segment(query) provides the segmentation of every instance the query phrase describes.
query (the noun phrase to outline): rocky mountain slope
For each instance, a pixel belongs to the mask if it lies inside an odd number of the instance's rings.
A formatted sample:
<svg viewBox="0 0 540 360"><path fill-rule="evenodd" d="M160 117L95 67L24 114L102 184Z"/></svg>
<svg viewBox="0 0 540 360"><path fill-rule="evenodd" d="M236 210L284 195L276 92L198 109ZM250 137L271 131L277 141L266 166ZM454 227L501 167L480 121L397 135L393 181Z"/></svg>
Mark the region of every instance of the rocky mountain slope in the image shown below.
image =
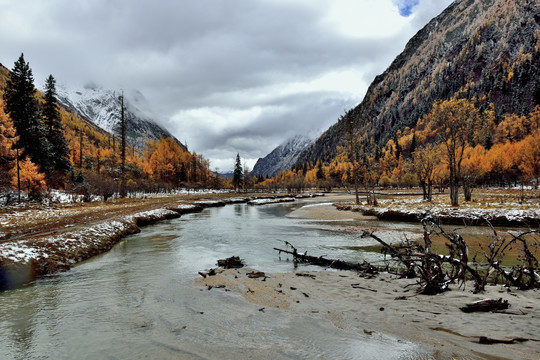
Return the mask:
<svg viewBox="0 0 540 360"><path fill-rule="evenodd" d="M456 0L442 13L431 21L410 40L403 51L392 63L385 72L374 79L361 103L351 111L355 130L367 139L372 139L381 146L399 130L414 126L419 118L430 111L434 101L448 99L455 96L472 100L481 108L493 104L498 122L505 113L528 114L540 101L540 3L536 0ZM323 134L299 159L298 166L308 162L314 163L319 159L329 161L336 153L336 148L341 144L346 128L345 121L338 121Z"/></svg>
<svg viewBox="0 0 540 360"><path fill-rule="evenodd" d="M263 158L259 158L253 169L252 174L256 176L262 175L268 177L272 177L282 171L290 168L295 164L299 157L307 148L313 144L314 140L302 135L296 135L277 147L269 154Z"/></svg>
<svg viewBox="0 0 540 360"><path fill-rule="evenodd" d="M61 86L58 87L58 99L59 103L76 112L108 132L115 134L119 134L119 126L120 108L119 97L121 93L117 91L107 90L97 86L88 85L82 88L74 90ZM151 113L150 106L141 92L137 91L129 91L124 93L124 99L126 123L126 129L127 143L142 150L148 140L156 140L162 137L170 137L175 138L167 130L154 121L155 115Z"/></svg>

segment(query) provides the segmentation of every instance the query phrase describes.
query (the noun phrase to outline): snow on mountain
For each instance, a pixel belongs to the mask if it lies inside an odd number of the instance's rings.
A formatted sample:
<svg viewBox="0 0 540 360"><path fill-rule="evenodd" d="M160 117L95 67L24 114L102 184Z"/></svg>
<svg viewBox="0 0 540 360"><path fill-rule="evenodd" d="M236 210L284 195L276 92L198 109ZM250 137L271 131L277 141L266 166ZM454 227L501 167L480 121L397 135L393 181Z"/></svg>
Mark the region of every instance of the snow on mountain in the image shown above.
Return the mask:
<svg viewBox="0 0 540 360"><path fill-rule="evenodd" d="M280 145L264 158L259 158L253 169L252 174L256 176L261 175L268 177L272 177L284 170L291 168L295 163L301 154L314 143L314 139L301 135L296 135Z"/></svg>
<svg viewBox="0 0 540 360"><path fill-rule="evenodd" d="M120 104L119 98L122 92L105 89L99 86L92 84L88 84L83 87L78 89L71 89L61 85L57 89L59 103L74 111L75 111L101 128L111 133L115 134L119 134ZM151 107L142 93L136 90L124 91L124 100L126 124L126 137L129 144L142 150L148 140L156 140L162 137L170 137L174 138L168 130L157 124L155 120L158 117L152 112Z"/></svg>

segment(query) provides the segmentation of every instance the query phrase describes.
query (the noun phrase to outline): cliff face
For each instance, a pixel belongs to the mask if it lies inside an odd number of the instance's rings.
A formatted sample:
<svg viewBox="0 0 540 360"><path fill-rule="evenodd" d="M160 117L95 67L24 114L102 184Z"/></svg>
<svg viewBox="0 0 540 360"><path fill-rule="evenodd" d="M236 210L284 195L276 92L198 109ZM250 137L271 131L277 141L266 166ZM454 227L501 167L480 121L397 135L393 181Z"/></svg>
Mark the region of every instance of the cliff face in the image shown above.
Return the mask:
<svg viewBox="0 0 540 360"><path fill-rule="evenodd" d="M278 174L282 171L291 168L296 162L301 154L315 141L302 135L297 135L280 145L264 158L260 158L255 165L252 174L256 176L262 175L268 177L272 177Z"/></svg>
<svg viewBox="0 0 540 360"><path fill-rule="evenodd" d="M498 122L505 113L528 114L540 101L540 3L536 0L457 0L442 13L431 21L413 37L384 73L376 77L370 86L362 102L352 110L356 130L382 145L400 129L415 126L417 120L430 110L434 101L448 99L455 96L472 100L482 99L480 106L494 105ZM341 120L331 127L300 157L298 164L321 160L328 161L336 154L336 149L342 142L345 125Z"/></svg>

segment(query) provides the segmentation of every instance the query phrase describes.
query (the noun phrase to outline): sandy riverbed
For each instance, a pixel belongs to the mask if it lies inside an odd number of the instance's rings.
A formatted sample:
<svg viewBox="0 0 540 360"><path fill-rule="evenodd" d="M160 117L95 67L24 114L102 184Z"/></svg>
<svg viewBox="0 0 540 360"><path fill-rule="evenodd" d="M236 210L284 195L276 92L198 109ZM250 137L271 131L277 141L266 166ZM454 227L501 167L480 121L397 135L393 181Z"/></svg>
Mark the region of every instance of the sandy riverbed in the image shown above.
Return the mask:
<svg viewBox="0 0 540 360"><path fill-rule="evenodd" d="M488 286L484 294L473 294L473 285L468 283L464 289L459 289L457 285L451 286L452 290L435 296L418 295L416 291L418 287L415 279L400 279L395 275L383 273L370 277L361 277L356 272L325 270L312 272L294 273L267 274L261 278L251 278L246 275L256 269L239 269L219 270L217 275L195 280L198 286L212 287L212 291L230 291L241 294L247 301L260 305L263 312L265 308L278 308L285 313L302 314L324 318L338 328L357 333L361 336L377 336L381 334L389 334L421 344L428 351L430 359L540 359L540 289L521 291L500 286ZM359 213L337 210L331 203L353 199L352 195L339 195L324 198L325 203L305 206L292 212L288 216L301 218L329 220L363 219ZM464 313L459 309L469 303L487 298L508 300L511 307L503 313ZM480 335L495 339L525 338L530 340L518 343L485 345L479 343Z"/></svg>
<svg viewBox="0 0 540 360"><path fill-rule="evenodd" d="M266 308L280 308L285 314L289 312L324 318L338 328L357 333L361 336L377 336L381 334L391 334L423 345L433 359L540 359L540 342L532 339L540 340L540 290L519 291L498 286L488 286L485 294L472 294L472 283L464 290L456 289L436 296L416 295L417 286L414 279L399 279L394 275L382 273L372 278L362 278L356 272L326 270L300 273L308 276L300 276L296 273L266 274L266 278L249 278L246 274L255 270L244 268L224 270L217 275L196 280L198 286L213 286L212 291L223 291L227 289L241 294L246 300L261 306L261 312ZM465 313L458 309L466 304L485 298L502 298L509 301L512 307L504 313ZM485 345L479 343L479 336L501 339L520 337L531 339L522 343Z"/></svg>

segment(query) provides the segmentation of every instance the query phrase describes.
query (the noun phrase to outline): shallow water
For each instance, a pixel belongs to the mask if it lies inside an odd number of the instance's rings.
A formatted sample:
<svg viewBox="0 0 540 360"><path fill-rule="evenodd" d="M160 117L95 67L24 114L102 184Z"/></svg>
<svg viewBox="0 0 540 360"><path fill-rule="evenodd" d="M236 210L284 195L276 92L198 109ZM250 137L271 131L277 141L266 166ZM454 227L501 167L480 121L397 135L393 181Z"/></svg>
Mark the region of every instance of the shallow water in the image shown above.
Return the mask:
<svg viewBox="0 0 540 360"><path fill-rule="evenodd" d="M273 247L284 247L283 240L291 241L300 251L353 261L376 260L380 255L356 250L370 244L357 236L326 230L328 223L284 217L289 212L303 204L299 203L253 206L242 204L206 209L201 213L188 215L143 229L141 233L124 239L108 253L77 266L68 272L38 280L23 288L0 293L0 359L285 359L311 359L315 358L338 359L425 358L425 352L415 344L380 334L376 337L338 329L331 322L316 314L308 316L275 309L267 309L263 312L236 293L202 289L193 285L199 271L214 267L217 259L238 255L250 266L265 272L280 272L295 271L294 263L279 257Z"/></svg>

